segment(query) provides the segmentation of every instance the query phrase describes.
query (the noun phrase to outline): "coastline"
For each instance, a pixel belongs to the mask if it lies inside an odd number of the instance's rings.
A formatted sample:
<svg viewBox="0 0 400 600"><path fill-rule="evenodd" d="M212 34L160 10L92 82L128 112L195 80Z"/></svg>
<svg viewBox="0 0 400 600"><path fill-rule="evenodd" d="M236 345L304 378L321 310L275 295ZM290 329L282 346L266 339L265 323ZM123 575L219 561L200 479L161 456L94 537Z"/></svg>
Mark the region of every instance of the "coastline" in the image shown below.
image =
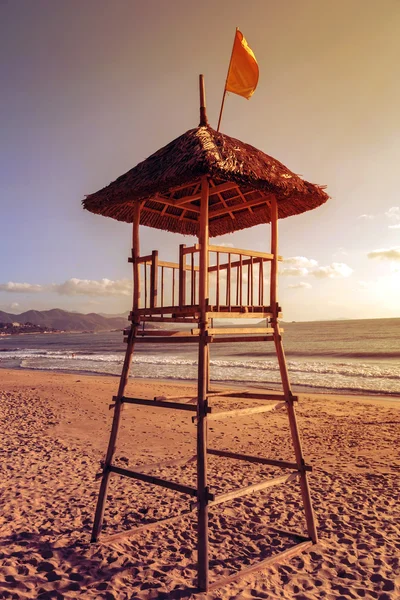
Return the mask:
<svg viewBox="0 0 400 600"><path fill-rule="evenodd" d="M313 388L306 385L294 384L292 387L293 393L298 396L310 395L334 397L364 398L374 398L396 402L400 402L400 394L396 392L382 392L380 393L367 390L356 390L324 388L319 387ZM2 366L0 353L0 372L9 371L36 373L61 374L74 376L108 378L119 379L121 374L107 373L96 373L92 371L60 369L55 370L37 369L31 369L19 366ZM267 384L263 385L259 382L243 382L227 380L215 382L215 387L219 389L224 388L242 389L246 387L256 390L282 391L280 384ZM136 377L130 376L130 381L160 383L176 386L196 386L196 379L154 378L145 376L141 377Z"/></svg>
<svg viewBox="0 0 400 600"><path fill-rule="evenodd" d="M399 465L400 403L386 397L310 394L300 394L297 410L306 461L314 467L309 479L321 542L311 551L233 583L208 595L194 595L195 568L194 517L187 514L181 521L106 544L89 545L90 531L99 484L95 480L108 440L112 415L108 407L117 385L116 377L3 369L0 382L3 471L0 489L3 499L0 521L0 592L17 593L31 599L57 592L67 598L158 598L221 598L225 600L280 597L291 600L300 596L309 600L342 597L363 597L395 600L400 594L400 508L397 501ZM252 564L280 547L267 526L271 525L302 530L303 523L298 486L293 483L227 503L211 513L211 536L212 578L238 570L243 563ZM117 445L116 462L131 468L155 463L157 476L192 484L195 473L190 463L181 468L159 467L159 463L193 455L196 431L189 417L149 407L128 407L124 412L120 439ZM113 475L103 535L109 535L188 510L188 497ZM287 442L287 420L283 411L210 423L209 436L212 447L290 461L293 453ZM273 474L271 470L240 461L209 458L210 486L224 491L252 483ZM193 394L194 388L186 382L131 379L126 393L148 398L169 393ZM244 407L246 401L219 399L214 403L221 409Z"/></svg>

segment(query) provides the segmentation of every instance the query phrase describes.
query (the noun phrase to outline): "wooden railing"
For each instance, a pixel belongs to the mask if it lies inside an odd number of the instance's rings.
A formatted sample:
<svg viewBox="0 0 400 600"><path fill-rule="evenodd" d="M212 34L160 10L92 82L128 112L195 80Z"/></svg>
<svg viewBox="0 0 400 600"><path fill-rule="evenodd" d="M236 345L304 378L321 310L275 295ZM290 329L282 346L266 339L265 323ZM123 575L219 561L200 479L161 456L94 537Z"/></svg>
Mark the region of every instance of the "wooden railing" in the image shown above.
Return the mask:
<svg viewBox="0 0 400 600"><path fill-rule="evenodd" d="M272 261L274 255L260 252L241 249L209 245L208 285L209 291L209 304L217 310L221 308L229 310L233 307L261 307L269 304L265 263ZM158 251L154 251L149 255L141 257L137 259L141 272L141 281L140 308L149 309L155 308L159 309L175 307L182 309L186 307L197 306L198 300L199 244L189 247L183 244L179 248L179 263L158 260Z"/></svg>

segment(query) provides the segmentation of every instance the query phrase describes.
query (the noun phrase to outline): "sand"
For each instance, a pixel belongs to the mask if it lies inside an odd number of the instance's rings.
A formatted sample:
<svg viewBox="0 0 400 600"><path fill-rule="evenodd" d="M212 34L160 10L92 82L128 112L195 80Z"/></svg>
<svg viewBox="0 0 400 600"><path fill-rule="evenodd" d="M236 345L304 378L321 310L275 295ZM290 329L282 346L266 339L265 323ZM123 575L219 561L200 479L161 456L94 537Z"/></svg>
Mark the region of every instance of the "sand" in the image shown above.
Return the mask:
<svg viewBox="0 0 400 600"><path fill-rule="evenodd" d="M0 598L102 598L106 599L189 598L221 598L225 599L278 598L305 600L363 598L400 599L400 529L399 474L400 402L372 398L311 395L300 396L298 412L306 460L313 465L310 481L320 537L319 544L301 555L270 567L208 594L195 594L195 518L191 513L172 523L117 540L90 546L89 539L99 483L94 480L106 448L112 414L108 407L117 387L117 378L0 370L0 398L1 433ZM272 525L304 531L298 483L291 483L223 504L210 510L211 581L293 544L293 538L273 534ZM125 409L116 463L130 468L193 456L195 447L195 428L188 413L130 406ZM189 497L113 474L104 525L104 537L189 510ZM285 411L212 423L209 432L210 446L293 461ZM226 491L274 476L278 471L258 465L210 457L210 488L216 491ZM179 392L191 394L191 386L144 380L130 382L128 393L143 397ZM195 484L194 464L157 468L153 474L189 485ZM221 408L245 406L242 400L223 400L216 404Z"/></svg>

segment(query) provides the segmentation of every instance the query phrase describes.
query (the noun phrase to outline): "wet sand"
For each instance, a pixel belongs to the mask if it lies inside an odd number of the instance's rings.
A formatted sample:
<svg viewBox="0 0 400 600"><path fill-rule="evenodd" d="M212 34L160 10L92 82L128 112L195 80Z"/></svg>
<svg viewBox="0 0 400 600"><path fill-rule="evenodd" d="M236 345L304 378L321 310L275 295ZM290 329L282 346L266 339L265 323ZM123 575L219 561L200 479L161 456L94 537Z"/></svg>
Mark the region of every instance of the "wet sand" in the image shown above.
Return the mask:
<svg viewBox="0 0 400 600"><path fill-rule="evenodd" d="M306 460L313 466L310 482L320 538L319 544L306 552L206 594L196 594L195 513L183 515L179 520L117 540L91 545L89 541L99 482L94 480L108 441L112 412L108 407L117 388L117 378L1 369L0 394L1 437L0 524L0 598L102 598L106 599L197 598L249 599L256 598L310 600L359 598L400 599L400 401L366 397L301 394L297 409ZM298 481L231 501L210 509L210 581L251 565L296 542L296 538L275 535L272 526L305 532ZM121 466L146 470L145 465L193 457L195 450L195 429L189 413L135 406L125 408L115 462ZM189 510L190 497L112 474L102 538ZM285 411L279 411L209 423L209 445L215 448L293 461ZM214 492L228 491L278 475L278 469L215 457L209 457L210 487ZM169 393L194 394L191 385L148 380L130 381L127 395L148 398ZM180 466L156 467L152 474L188 485L196 485L193 461ZM221 409L251 406L250 402L226 398L212 404Z"/></svg>

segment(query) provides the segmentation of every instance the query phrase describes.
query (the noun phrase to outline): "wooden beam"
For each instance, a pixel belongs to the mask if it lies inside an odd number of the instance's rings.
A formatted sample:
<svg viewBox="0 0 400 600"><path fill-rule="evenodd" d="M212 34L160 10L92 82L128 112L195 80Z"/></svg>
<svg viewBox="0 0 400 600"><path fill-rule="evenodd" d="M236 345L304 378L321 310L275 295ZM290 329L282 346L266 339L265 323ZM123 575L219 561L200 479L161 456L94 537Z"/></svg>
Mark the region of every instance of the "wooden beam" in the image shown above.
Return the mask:
<svg viewBox="0 0 400 600"><path fill-rule="evenodd" d="M176 218L181 219L183 213L187 210L200 214L200 209L196 206L184 207L183 209L182 204L186 204L186 202L182 202L174 200L158 194L158 195L151 199L152 200L161 204L164 204L175 208L182 208L182 211L180 216L176 215ZM144 208L147 209L147 207Z"/></svg>
<svg viewBox="0 0 400 600"><path fill-rule="evenodd" d="M209 273L212 272L218 271L227 270L228 268L229 263L222 263L224 264L219 264L210 266L209 269ZM242 263L242 266L246 265L250 263L252 259L250 258L243 261L237 261L231 262L231 268L238 268ZM259 263L266 259L257 258L253 261L256 263ZM219 260L219 255L222 253L218 252L217 253L217 260Z"/></svg>
<svg viewBox="0 0 400 600"><path fill-rule="evenodd" d="M121 397L121 402L131 404L148 406L156 408L167 408L176 410L180 410L196 412L196 406L194 405L182 403L173 402L158 400L142 399L127 397ZM113 400L117 399L114 396Z"/></svg>
<svg viewBox="0 0 400 600"><path fill-rule="evenodd" d="M277 394L258 392L247 391L242 391L238 390L237 392L233 391L223 394L227 397L230 397L240 399L270 400L273 401L286 401L285 395L277 393ZM296 396L292 396L293 401L297 401L298 397Z"/></svg>
<svg viewBox="0 0 400 600"><path fill-rule="evenodd" d="M257 484L254 484L225 493L215 496L214 500L208 505L214 506L227 501L247 495L255 493L259 491L285 483L288 483L296 479L300 474L298 472L287 475L280 476Z"/></svg>
<svg viewBox="0 0 400 600"><path fill-rule="evenodd" d="M114 473L130 478L136 479L140 481L148 483L176 491L180 493L189 495L194 497L198 494L196 488L184 485L153 476L138 472L127 469L122 468L115 465L109 465L108 471ZM210 497L214 497L214 495L210 493Z"/></svg>
<svg viewBox="0 0 400 600"><path fill-rule="evenodd" d="M192 219L185 217L180 218L180 216L168 213L163 215L176 220L183 220L192 224L198 222L198 219ZM146 211L156 214L160 216L162 211L155 210L155 209L144 206L143 210Z"/></svg>
<svg viewBox="0 0 400 600"><path fill-rule="evenodd" d="M207 452L211 455L228 458L240 460L258 464L263 464L277 467L290 469L294 470L298 470L298 465L294 462L283 461L281 460L269 459L261 457L248 455L226 451L214 449L208 449ZM304 470L311 472L313 467L309 465L304 465Z"/></svg>
<svg viewBox="0 0 400 600"><path fill-rule="evenodd" d="M236 391L231 389L229 390L209 390L208 394L207 395L208 398L217 397L229 396L229 395L234 393Z"/></svg>
<svg viewBox="0 0 400 600"><path fill-rule="evenodd" d="M180 337L193 337L199 334L192 333L192 331L198 331L196 330L183 331L181 330L176 331L164 330L146 330L138 332L137 336L140 337Z"/></svg>
<svg viewBox="0 0 400 600"><path fill-rule="evenodd" d="M276 198L272 196L270 210L271 214L270 218L271 222L271 253L273 257L270 273L270 306L275 318L277 318L277 280L278 266L277 262L278 244L278 210Z"/></svg>
<svg viewBox="0 0 400 600"><path fill-rule="evenodd" d="M169 517L141 525L136 527L107 537L100 540L101 545L106 545L111 543L132 537L145 531L151 530L164 525L170 524L179 520L193 513L193 510L186 510L179 514Z"/></svg>
<svg viewBox="0 0 400 600"><path fill-rule="evenodd" d="M209 188L209 192L210 196L222 192L231 190L238 187L238 183L227 182L222 184ZM201 196L201 190L199 193L188 196L182 197L175 201L174 206L179 207L183 205L196 200L200 200ZM196 207L199 212L201 211Z"/></svg>
<svg viewBox="0 0 400 600"><path fill-rule="evenodd" d="M197 545L198 557L198 585L201 590L207 590L209 583L209 569L208 510L207 455L207 385L209 362L209 356L207 348L207 323L206 319L208 292L209 228L209 182L206 175L202 178L201 193L201 211L199 231L199 241L200 249L199 264L200 268L199 279L200 336L198 354L198 388L197 411L197 435L196 439L197 455L197 485L198 519L197 529L198 535Z"/></svg>
<svg viewBox="0 0 400 600"><path fill-rule="evenodd" d="M208 590L211 591L227 585L241 578L268 567L277 562L280 562L288 559L306 550L315 544L311 540L302 542L279 553L271 557L269 557L256 564L250 566L232 575L222 578L209 586Z"/></svg>
<svg viewBox="0 0 400 600"><path fill-rule="evenodd" d="M160 307L152 309L148 308L142 308L137 311L139 315L155 316L159 314L162 315L172 313L177 316L195 316L199 315L199 309L197 305L192 306L184 306L182 309L178 306L167 306L162 308Z"/></svg>
<svg viewBox="0 0 400 600"><path fill-rule="evenodd" d="M270 530L283 535L292 537L296 537L305 541L311 542L309 541L311 541L309 537L302 534L294 531L276 527L272 526L269 526L269 530Z"/></svg>
<svg viewBox="0 0 400 600"><path fill-rule="evenodd" d="M227 213L227 211L234 213L235 211L246 209L250 207L266 204L270 201L271 195L267 195L254 200L247 201L246 203L242 203L237 205L230 206L227 210L224 206L224 208L220 208L214 211L210 210L209 219L211 220L216 217L220 216Z"/></svg>
<svg viewBox="0 0 400 600"><path fill-rule="evenodd" d="M225 247L226 246L209 245L209 252L218 252L228 254L234 254L256 258L262 258L265 260L272 260L273 256L271 253L267 253L256 251L244 249Z"/></svg>
<svg viewBox="0 0 400 600"><path fill-rule="evenodd" d="M261 405L253 407L220 412L216 413L213 413L207 418L212 421L219 420L234 417L239 417L251 415L261 413L268 412L276 409L277 410L285 406L285 402L281 403L278 403L274 405Z"/></svg>
<svg viewBox="0 0 400 600"><path fill-rule="evenodd" d="M209 339L209 343L231 343L236 342L234 343L243 342L259 342L274 341L274 336L254 336L226 336L217 338L210 336Z"/></svg>
<svg viewBox="0 0 400 600"><path fill-rule="evenodd" d="M255 335L268 334L273 333L274 329L267 327L259 327L245 328L247 327L240 328L223 327L219 328L211 328L207 329L207 335L226 335L235 334L239 335L250 334L257 334ZM193 335L199 335L200 331L199 329L192 329L191 331Z"/></svg>
<svg viewBox="0 0 400 600"><path fill-rule="evenodd" d="M190 254L201 251L200 250L200 246L199 244L195 244L192 246L188 247L184 246L183 251L183 255Z"/></svg>
<svg viewBox="0 0 400 600"><path fill-rule="evenodd" d="M134 350L135 334L137 330L138 316L138 311L140 296L140 268L136 261L140 254L140 245L139 230L141 207L141 203L137 202L134 205L132 236L132 258L134 259L133 268L133 300L132 321L132 327L128 337L128 342L123 365L113 417L109 441L104 463L104 468L97 501L95 514L91 537L91 542L96 542L100 534L104 517L105 504L108 489L110 472L109 468L111 464L115 451L123 406L121 399L123 395L128 381L130 368Z"/></svg>
<svg viewBox="0 0 400 600"><path fill-rule="evenodd" d="M150 322L162 323L163 322L182 323L186 323L192 325L198 321L192 318L183 317L161 316L141 316L141 322L145 323Z"/></svg>
<svg viewBox="0 0 400 600"><path fill-rule="evenodd" d="M140 336L135 338L135 343L141 344L146 343L150 344L159 343L190 343L194 344L198 343L198 339L192 335L188 336L179 336L161 337L163 336L158 337L154 336L155 337L144 337Z"/></svg>
<svg viewBox="0 0 400 600"><path fill-rule="evenodd" d="M213 311L207 312L207 318L224 319L254 319L256 318L260 320L272 317L272 312L239 312L235 311L229 312L224 312L220 310L218 311ZM210 306L207 308L211 308Z"/></svg>

